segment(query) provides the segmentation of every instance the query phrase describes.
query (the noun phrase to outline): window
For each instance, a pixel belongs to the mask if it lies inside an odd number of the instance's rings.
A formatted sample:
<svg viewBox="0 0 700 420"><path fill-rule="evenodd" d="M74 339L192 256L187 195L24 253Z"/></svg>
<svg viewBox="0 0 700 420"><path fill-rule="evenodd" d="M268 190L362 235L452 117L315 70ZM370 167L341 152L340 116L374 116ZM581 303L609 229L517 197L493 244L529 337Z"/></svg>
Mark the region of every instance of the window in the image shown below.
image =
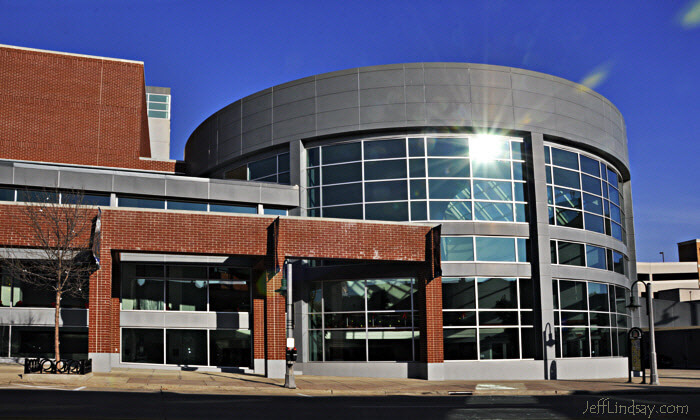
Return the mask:
<svg viewBox="0 0 700 420"><path fill-rule="evenodd" d="M550 216L550 224L587 230L608 235L624 242L625 238L621 197L621 177L613 168L602 161L579 153L550 146L545 146L546 174L548 187L548 200Z"/></svg>
<svg viewBox="0 0 700 420"><path fill-rule="evenodd" d="M15 326L10 326L10 357L28 357L53 358L55 354L54 343L54 336L55 332L53 327ZM65 359L87 359L88 355L88 331L87 327L71 327L61 326L59 333L59 339L61 343L61 356Z"/></svg>
<svg viewBox="0 0 700 420"><path fill-rule="evenodd" d="M551 255L553 264L571 265L578 266L601 269L615 272L624 275L628 275L627 266L628 262L626 257L617 251L588 244L576 243L558 240L552 240L550 244L551 246Z"/></svg>
<svg viewBox="0 0 700 420"><path fill-rule="evenodd" d="M122 263L121 268L121 287L122 293L121 306L122 310L179 311L246 312L250 311L250 269L220 266Z"/></svg>
<svg viewBox="0 0 700 420"><path fill-rule="evenodd" d="M419 337L413 298L415 292L413 279L375 279L315 282L311 285L308 298L309 306L309 331L310 361L413 361L418 356L416 349Z"/></svg>
<svg viewBox="0 0 700 420"><path fill-rule="evenodd" d="M152 118L170 119L170 104L171 96L168 94L163 94L147 93L147 100L148 116Z"/></svg>
<svg viewBox="0 0 700 420"><path fill-rule="evenodd" d="M534 358L533 299L532 279L522 278L452 278L444 277L442 281L443 309L443 326L444 354L445 360L484 360Z"/></svg>
<svg viewBox="0 0 700 420"><path fill-rule="evenodd" d="M553 284L553 293L554 303L556 352L558 357L596 357L627 356L626 348L627 330L630 325L630 318L626 308L629 297L629 291L621 287L602 283L554 279Z"/></svg>
<svg viewBox="0 0 700 420"><path fill-rule="evenodd" d="M50 308L55 307L56 294L53 291L37 287L29 283L21 281L11 275L8 269L4 268L0 265L0 307ZM89 292L85 289L85 295L76 297L75 296L63 295L61 301L61 307L64 308L86 309L88 304L87 297Z"/></svg>
<svg viewBox="0 0 700 420"><path fill-rule="evenodd" d="M529 246L527 238L497 237L448 236L443 236L441 239L441 258L443 262L470 262L474 261L483 262L529 262Z"/></svg>
<svg viewBox="0 0 700 420"><path fill-rule="evenodd" d="M189 366L244 367L250 367L252 358L251 349L251 330L233 330L161 329L139 328L122 328L121 359L122 363L130 363Z"/></svg>
<svg viewBox="0 0 700 420"><path fill-rule="evenodd" d="M308 185L307 196L308 214L312 216L362 218L369 220L412 221L441 220L469 220L499 222L527 222L526 191L523 170L522 139L494 135L461 137L418 137L360 141L344 144L316 147L307 149L307 171ZM348 206L344 210L334 206Z"/></svg>

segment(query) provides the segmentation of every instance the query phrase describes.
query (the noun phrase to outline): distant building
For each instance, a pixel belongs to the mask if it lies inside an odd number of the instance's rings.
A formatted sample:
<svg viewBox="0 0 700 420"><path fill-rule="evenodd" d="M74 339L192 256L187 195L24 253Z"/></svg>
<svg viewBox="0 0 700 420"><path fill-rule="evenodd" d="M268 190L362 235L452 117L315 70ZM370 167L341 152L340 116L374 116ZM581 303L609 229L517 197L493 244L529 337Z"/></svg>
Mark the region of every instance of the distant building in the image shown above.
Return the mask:
<svg viewBox="0 0 700 420"><path fill-rule="evenodd" d="M679 262L637 262L637 278L652 285L654 300L654 310L657 351L659 355L659 362L662 367L693 368L700 368L700 354L696 351L700 343L700 282L699 278L700 266L698 257L700 253L700 239L678 243ZM643 329L648 330L647 308L645 299L640 299L641 306L638 314L633 314ZM644 287L640 286L637 292L642 296L647 296Z"/></svg>
<svg viewBox="0 0 700 420"><path fill-rule="evenodd" d="M667 300L682 301L700 300L700 266L698 258L700 254L700 239L678 243L679 262L637 262L637 279L651 282L655 298ZM640 295L645 295L645 288L641 287L637 290Z"/></svg>

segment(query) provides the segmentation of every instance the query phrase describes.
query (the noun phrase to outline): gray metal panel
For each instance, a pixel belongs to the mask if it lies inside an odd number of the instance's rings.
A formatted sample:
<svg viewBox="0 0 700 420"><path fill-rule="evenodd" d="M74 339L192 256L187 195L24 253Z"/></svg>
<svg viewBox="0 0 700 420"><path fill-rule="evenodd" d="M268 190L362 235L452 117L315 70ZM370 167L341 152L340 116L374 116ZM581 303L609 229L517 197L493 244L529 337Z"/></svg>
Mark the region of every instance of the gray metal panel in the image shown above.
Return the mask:
<svg viewBox="0 0 700 420"><path fill-rule="evenodd" d="M235 121L238 121L242 118L241 113L241 109L242 101L239 100L230 104L217 113L221 125L229 124Z"/></svg>
<svg viewBox="0 0 700 420"><path fill-rule="evenodd" d="M222 182L221 183L211 182L209 190L209 199L213 200L236 201L244 203L256 203L260 202L260 186L253 184L243 187L228 183Z"/></svg>
<svg viewBox="0 0 700 420"><path fill-rule="evenodd" d="M425 85L425 101L429 103L451 102L462 103L470 103L470 88L467 86L434 85L433 85Z"/></svg>
<svg viewBox="0 0 700 420"><path fill-rule="evenodd" d="M525 263L459 263L443 262L442 267L443 273L443 277L462 277L469 276L498 277L531 277L531 272L530 265Z"/></svg>
<svg viewBox="0 0 700 420"><path fill-rule="evenodd" d="M13 175L14 171L13 166L11 162L0 162L0 183L5 184L13 184Z"/></svg>
<svg viewBox="0 0 700 420"><path fill-rule="evenodd" d="M344 109L317 114L317 128L319 131L325 129L332 129L335 127L355 127L359 126L359 112L357 107L354 108Z"/></svg>
<svg viewBox="0 0 700 420"><path fill-rule="evenodd" d="M428 124L435 124L439 125L446 124L450 124L470 126L472 125L471 118L471 104L455 103L426 103L426 111Z"/></svg>
<svg viewBox="0 0 700 420"><path fill-rule="evenodd" d="M221 329L249 329L249 317L247 313L193 312L137 311L120 311L120 327L180 328Z"/></svg>
<svg viewBox="0 0 700 420"><path fill-rule="evenodd" d="M427 117L426 116L426 107L424 103L406 103L406 117L407 121L412 123L421 122L425 122Z"/></svg>
<svg viewBox="0 0 700 420"><path fill-rule="evenodd" d="M181 180L167 177L165 181L165 195L171 197L177 197L198 199L202 199L206 200L208 197L208 183L206 179L201 180Z"/></svg>
<svg viewBox="0 0 700 420"><path fill-rule="evenodd" d="M574 229L557 226L549 226L549 230L551 239L556 239L570 241L581 242L613 249L620 252L625 253L627 252L625 245L620 241L610 236L594 232L587 231L580 229Z"/></svg>
<svg viewBox="0 0 700 420"><path fill-rule="evenodd" d="M394 86L402 87L404 83L404 72L402 68L401 69L366 71L360 71L359 76L359 84L361 89L367 89Z"/></svg>
<svg viewBox="0 0 700 420"><path fill-rule="evenodd" d="M114 175L113 188L114 192L122 193L141 194L161 196L165 196L165 180L164 176L140 176Z"/></svg>
<svg viewBox="0 0 700 420"><path fill-rule="evenodd" d="M444 380L501 380L505 379L512 380L542 380L544 371L543 366L544 361L538 360L488 360L484 361L466 361L462 362L454 361L446 361L444 364Z"/></svg>
<svg viewBox="0 0 700 420"><path fill-rule="evenodd" d="M430 63L426 63L424 69L425 85L460 85L467 86L470 84L468 71L462 68L448 68Z"/></svg>
<svg viewBox="0 0 700 420"><path fill-rule="evenodd" d="M328 135L351 136L357 130L427 127L490 127L541 132L545 135L561 137L598 149L606 156L618 159L623 173L628 174L628 157L624 123L618 110L603 97L575 83L549 75L515 68L465 63L413 63L351 69L314 76L271 88L243 99L243 142L238 152L236 146L219 147L221 138L231 135L228 129L212 130L212 117L197 128L188 141L187 147L188 171L194 174L214 173L217 165L230 164L239 157L294 140ZM236 104L215 113L225 121L237 119ZM368 109L363 106L392 105L396 107ZM405 116L398 110L403 103Z"/></svg>
<svg viewBox="0 0 700 420"><path fill-rule="evenodd" d="M277 122L273 125L274 133L279 132L286 133L291 138L296 137L295 135L306 137L314 134L316 122L316 114L306 115L301 117L288 119L283 121ZM279 143L277 136L273 136L273 143Z"/></svg>
<svg viewBox="0 0 700 420"><path fill-rule="evenodd" d="M58 179L59 171L56 169L49 169L29 168L16 166L14 172L14 183L18 185L33 186L49 188L54 188L58 187Z"/></svg>
<svg viewBox="0 0 700 420"><path fill-rule="evenodd" d="M399 104L403 105L405 101L403 85L398 87L391 87L367 89L360 90L360 106L364 107L367 106L380 105L395 104Z"/></svg>
<svg viewBox="0 0 700 420"><path fill-rule="evenodd" d="M300 83L293 85L281 87L276 87L273 92L273 101L275 106L296 102L307 99L314 99L316 88L314 81L308 81L306 82Z"/></svg>
<svg viewBox="0 0 700 420"><path fill-rule="evenodd" d="M472 104L471 111L472 109L472 118L475 123L484 123L496 127L508 127L513 125L514 121L514 112L513 107L491 104Z"/></svg>
<svg viewBox="0 0 700 420"><path fill-rule="evenodd" d="M368 106L362 106L360 109L360 121L362 125L384 122L388 122L405 121L406 117L405 108L405 104L396 104L392 105Z"/></svg>
<svg viewBox="0 0 700 420"><path fill-rule="evenodd" d="M550 113L555 113L555 99L547 94L543 94L517 90L513 90L512 93L514 106L524 108Z"/></svg>
<svg viewBox="0 0 700 420"><path fill-rule="evenodd" d="M244 119L249 116L265 111L268 111L272 105L272 88L267 89L256 93L242 99L242 115Z"/></svg>
<svg viewBox="0 0 700 420"><path fill-rule="evenodd" d="M409 363L389 362L373 362L369 363L361 362L326 362L322 363L297 363L297 366L303 371L304 375L312 375L356 377L406 378L410 377L409 376Z"/></svg>
<svg viewBox="0 0 700 420"><path fill-rule="evenodd" d="M261 188L260 195L260 200L262 203L276 205L290 205L290 203L295 203L298 207L299 197L298 189L280 188L272 188L268 187L266 188Z"/></svg>
<svg viewBox="0 0 700 420"><path fill-rule="evenodd" d="M52 308L8 308L4 307L0 309L0 325L44 326L55 326L55 310ZM61 326L73 326L84 327L88 325L88 310L84 309L61 309L59 324Z"/></svg>
<svg viewBox="0 0 700 420"><path fill-rule="evenodd" d="M481 103L502 105L513 106L513 95L511 90L507 89L491 87L471 86L471 99L473 103Z"/></svg>
<svg viewBox="0 0 700 420"><path fill-rule="evenodd" d="M356 108L359 104L359 93L357 90L347 91L317 97L317 113L323 113L330 111L352 108Z"/></svg>
<svg viewBox="0 0 700 420"><path fill-rule="evenodd" d="M472 86L484 86L500 88L505 88L507 89L511 87L510 73L506 71L498 71L479 69L472 68L470 71L470 81Z"/></svg>
<svg viewBox="0 0 700 420"><path fill-rule="evenodd" d="M518 236L525 237L529 235L529 226L526 224L490 222L473 222L467 221L465 222L446 222L442 224L441 230L442 236L455 235L484 235L507 236Z"/></svg>
<svg viewBox="0 0 700 420"><path fill-rule="evenodd" d="M240 154L242 147L242 138L240 135L236 135L227 139L220 140L218 144L218 151L220 160L224 160L234 155Z"/></svg>
<svg viewBox="0 0 700 420"><path fill-rule="evenodd" d="M629 283L626 277L620 274L611 271L581 267L561 265L552 265L551 268L552 278L578 280L584 280L609 283L629 287Z"/></svg>
<svg viewBox="0 0 700 420"><path fill-rule="evenodd" d="M315 97L274 106L274 115L273 122L283 121L303 116L315 115L316 106ZM275 128L279 130L279 126Z"/></svg>
<svg viewBox="0 0 700 420"><path fill-rule="evenodd" d="M249 132L262 127L269 126L272 122L272 109L268 108L256 113L251 114L242 120L242 125L243 135L245 136L247 132Z"/></svg>
<svg viewBox="0 0 700 420"><path fill-rule="evenodd" d="M316 85L316 94L319 96L327 95L342 92L353 91L357 91L358 87L358 76L356 71L350 71L350 74L335 76L330 76L325 78L321 77L317 78Z"/></svg>
<svg viewBox="0 0 700 420"><path fill-rule="evenodd" d="M112 187L113 177L111 173L100 173L96 171L87 172L83 172L67 170L60 170L60 188L85 190L88 191L111 191Z"/></svg>

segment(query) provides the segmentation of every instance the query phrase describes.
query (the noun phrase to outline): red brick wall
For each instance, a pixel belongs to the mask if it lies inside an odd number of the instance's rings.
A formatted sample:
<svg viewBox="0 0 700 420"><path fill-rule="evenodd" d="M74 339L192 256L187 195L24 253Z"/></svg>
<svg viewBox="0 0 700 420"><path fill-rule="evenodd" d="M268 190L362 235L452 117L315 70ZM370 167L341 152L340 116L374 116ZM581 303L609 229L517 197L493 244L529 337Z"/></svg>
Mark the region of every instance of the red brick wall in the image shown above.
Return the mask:
<svg viewBox="0 0 700 420"><path fill-rule="evenodd" d="M7 159L155 170L173 172L176 162L141 160L140 157L150 157L150 146L145 99L144 66L140 63L0 47L0 158Z"/></svg>
<svg viewBox="0 0 700 420"><path fill-rule="evenodd" d="M234 215L218 215L203 213L180 213L163 211L104 209L102 215L101 269L92 276L90 284L90 331L89 352L119 353L119 298L118 281L113 281L113 268L119 264L112 259L116 251L141 251L145 252L260 256L265 261L263 275L264 286L253 298L254 357L283 361L285 344L285 298L275 291L281 287L282 271L276 272L268 237L268 229L275 217ZM320 219L300 219L291 217L281 219L276 264L282 269L285 257L300 257L414 261L426 261L425 237L430 228L425 226L390 224L327 221ZM441 288L439 279L433 279L424 288L428 310L424 311L428 317L426 337L432 337L428 349L428 361L442 359L442 347L434 358L429 355L442 340ZM0 246L32 246L31 236L22 223L21 205L0 205Z"/></svg>

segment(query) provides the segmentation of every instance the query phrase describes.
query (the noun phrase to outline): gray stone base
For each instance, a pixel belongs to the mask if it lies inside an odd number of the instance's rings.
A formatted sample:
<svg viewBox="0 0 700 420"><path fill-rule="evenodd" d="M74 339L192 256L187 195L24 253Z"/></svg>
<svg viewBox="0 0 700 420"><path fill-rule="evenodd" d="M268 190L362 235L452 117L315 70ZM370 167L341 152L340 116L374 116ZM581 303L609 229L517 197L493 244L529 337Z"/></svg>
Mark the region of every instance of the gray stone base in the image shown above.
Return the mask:
<svg viewBox="0 0 700 420"><path fill-rule="evenodd" d="M89 353L88 358L92 359L92 366L93 372L110 372L113 366L119 365L119 353Z"/></svg>
<svg viewBox="0 0 700 420"><path fill-rule="evenodd" d="M24 374L20 375L22 380L23 381L35 383L64 383L68 384L75 383L79 383L85 381L94 375L90 373L84 375L74 374L49 374Z"/></svg>
<svg viewBox="0 0 700 420"><path fill-rule="evenodd" d="M284 378L286 371L286 362L283 360L267 360L266 377L271 378Z"/></svg>
<svg viewBox="0 0 700 420"><path fill-rule="evenodd" d="M263 359L254 359L253 372L256 374L264 375L265 373L265 360Z"/></svg>
<svg viewBox="0 0 700 420"><path fill-rule="evenodd" d="M441 381L445 379L445 369L444 363L426 363L426 374L424 379L431 380L436 380Z"/></svg>

